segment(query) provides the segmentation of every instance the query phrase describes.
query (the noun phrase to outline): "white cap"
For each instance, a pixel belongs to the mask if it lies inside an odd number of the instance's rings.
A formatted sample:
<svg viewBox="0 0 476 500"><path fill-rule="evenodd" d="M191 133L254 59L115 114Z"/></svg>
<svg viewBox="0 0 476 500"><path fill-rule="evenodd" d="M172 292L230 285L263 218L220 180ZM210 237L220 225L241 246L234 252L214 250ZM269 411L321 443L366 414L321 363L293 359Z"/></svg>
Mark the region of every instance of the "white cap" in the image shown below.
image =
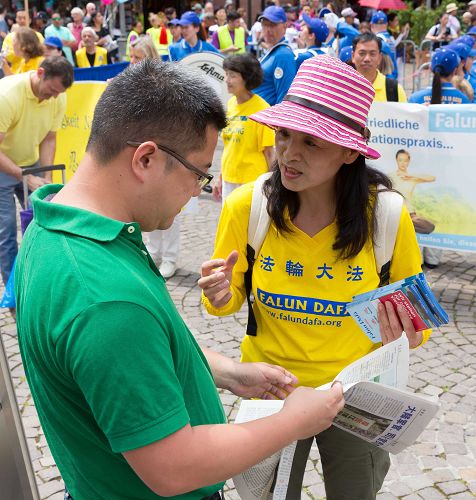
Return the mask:
<svg viewBox="0 0 476 500"><path fill-rule="evenodd" d="M352 8L348 7L348 8L343 9L341 13L342 17L349 17L347 16L356 17L357 15L357 14Z"/></svg>

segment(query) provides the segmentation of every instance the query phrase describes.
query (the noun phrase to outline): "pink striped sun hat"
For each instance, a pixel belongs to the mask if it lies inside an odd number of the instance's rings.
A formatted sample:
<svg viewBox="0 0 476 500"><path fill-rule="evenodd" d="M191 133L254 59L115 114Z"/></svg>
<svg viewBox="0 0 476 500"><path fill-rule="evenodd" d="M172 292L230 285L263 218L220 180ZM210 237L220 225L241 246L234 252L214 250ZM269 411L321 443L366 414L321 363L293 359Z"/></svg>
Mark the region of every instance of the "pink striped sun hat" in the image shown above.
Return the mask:
<svg viewBox="0 0 476 500"><path fill-rule="evenodd" d="M250 118L271 128L283 127L312 135L327 141L358 151L367 158L376 159L380 157L379 153L368 146L370 131L366 126L369 109L373 101L375 92L371 83L354 69L336 58L325 55L320 55L308 59L302 63L287 94L282 102L252 115Z"/></svg>

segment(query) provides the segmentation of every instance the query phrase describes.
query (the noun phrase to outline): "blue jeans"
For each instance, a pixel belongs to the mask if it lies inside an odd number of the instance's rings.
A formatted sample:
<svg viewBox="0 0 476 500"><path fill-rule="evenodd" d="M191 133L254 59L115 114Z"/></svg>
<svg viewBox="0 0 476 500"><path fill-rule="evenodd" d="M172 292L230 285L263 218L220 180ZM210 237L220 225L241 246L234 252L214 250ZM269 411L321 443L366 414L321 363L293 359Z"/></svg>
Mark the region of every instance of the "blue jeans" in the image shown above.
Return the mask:
<svg viewBox="0 0 476 500"><path fill-rule="evenodd" d="M7 282L18 250L17 239L17 229L16 214L15 195L22 206L24 206L23 191L22 183L15 178L0 171L0 270L5 286Z"/></svg>

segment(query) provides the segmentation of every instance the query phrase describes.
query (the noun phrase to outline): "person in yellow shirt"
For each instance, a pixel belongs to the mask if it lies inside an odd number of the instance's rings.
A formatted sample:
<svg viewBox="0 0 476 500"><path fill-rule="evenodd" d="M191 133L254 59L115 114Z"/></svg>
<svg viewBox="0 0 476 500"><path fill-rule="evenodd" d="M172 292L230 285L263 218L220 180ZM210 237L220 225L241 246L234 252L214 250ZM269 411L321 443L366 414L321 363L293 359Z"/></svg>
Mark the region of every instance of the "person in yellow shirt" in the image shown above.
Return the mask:
<svg viewBox="0 0 476 500"><path fill-rule="evenodd" d="M391 189L391 182L385 175L366 164L366 159L377 159L380 155L368 145L369 130L365 127L375 91L369 81L352 67L333 57L321 55L304 60L283 102L254 114L249 118L276 130L276 162L261 191L266 195L270 225L254 261L248 265L248 231L253 183L238 188L226 200L220 218L212 260L203 263L199 285L203 291L203 303L209 313L220 317L239 311L246 297L245 274L250 267L257 331L250 331L241 344L242 362L257 361L280 364L295 373L301 385L318 387L332 380L344 367L379 347L380 343L372 343L345 310L354 295L375 289L386 280L393 282L421 272L420 255L415 232L408 211L402 201L397 235L392 259L382 270L389 268L389 275L378 270L373 245L379 201L378 192ZM321 456L327 500L375 499L390 465L389 454L385 451L334 426L315 437ZM388 304L378 308L382 342L386 344L406 333L411 347L415 348L425 341L430 332L416 332L407 313ZM298 442L286 498L301 498L301 484L312 439Z"/></svg>
<svg viewBox="0 0 476 500"><path fill-rule="evenodd" d="M374 102L385 102L389 101L400 102L407 102L407 98L403 87L394 79L388 78L383 74L378 69L382 60L382 40L372 33L364 33L356 37L353 41L352 62L359 73L372 83L375 91Z"/></svg>
<svg viewBox="0 0 476 500"><path fill-rule="evenodd" d="M92 27L87 27L82 30L81 39L83 47L75 52L76 63L79 68L94 67L108 64L109 63L107 51L105 48L95 45L99 38Z"/></svg>
<svg viewBox="0 0 476 500"><path fill-rule="evenodd" d="M73 84L73 66L62 56L53 56L45 59L37 70L7 77L0 80L0 259L0 270L4 283L7 283L17 251L17 234L15 197L24 206L22 184L22 167L50 165L54 163L56 144L56 132L61 126L66 107L66 89ZM51 180L51 172L43 178L33 175L25 176L31 192Z"/></svg>
<svg viewBox="0 0 476 500"><path fill-rule="evenodd" d="M169 30L166 28L165 23L167 23L167 19L163 13L159 12L158 14L154 14L150 19L152 26L146 32L152 39L158 53L162 60L169 60L168 51L168 47L171 42L172 44L173 37Z"/></svg>
<svg viewBox="0 0 476 500"><path fill-rule="evenodd" d="M26 11L22 10L17 11L15 19L16 23L12 28L10 33L8 33L4 40L2 47L2 51L6 52L6 59L10 65L13 74L17 74L16 73L22 61L22 57L16 55L13 48L13 44L16 31L21 27L29 27L29 20ZM39 32L35 32L40 42L43 44L44 38Z"/></svg>
<svg viewBox="0 0 476 500"><path fill-rule="evenodd" d="M211 42L223 55L238 54L245 54L246 37L246 33L243 27L241 27L241 16L235 11L231 11L227 13L227 24L218 28L212 35Z"/></svg>
<svg viewBox="0 0 476 500"><path fill-rule="evenodd" d="M267 127L249 119L250 115L269 107L268 103L251 91L260 85L263 79L263 72L259 63L254 57L248 54L232 56L226 59L223 65L228 92L233 95L228 102L227 111L227 126L222 132L224 147L221 166L221 173L213 189L213 194L216 201L221 198L223 202L232 191L243 184L253 181L261 174L268 171L274 160L274 132Z"/></svg>
<svg viewBox="0 0 476 500"><path fill-rule="evenodd" d="M4 58L2 70L3 69L5 76L36 70L44 59L44 51L43 46L39 40L34 30L26 27L21 27L16 30L13 45L14 54L21 59L20 64L14 73Z"/></svg>

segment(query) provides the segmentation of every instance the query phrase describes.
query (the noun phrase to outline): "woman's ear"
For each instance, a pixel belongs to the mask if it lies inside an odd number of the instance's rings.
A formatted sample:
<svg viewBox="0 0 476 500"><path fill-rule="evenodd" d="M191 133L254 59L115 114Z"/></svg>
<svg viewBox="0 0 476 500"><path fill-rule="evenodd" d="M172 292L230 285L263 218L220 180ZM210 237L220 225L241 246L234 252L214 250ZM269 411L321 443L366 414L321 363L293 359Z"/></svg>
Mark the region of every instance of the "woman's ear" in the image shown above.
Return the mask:
<svg viewBox="0 0 476 500"><path fill-rule="evenodd" d="M344 164L350 164L354 162L361 153L359 151L346 148L345 155Z"/></svg>

